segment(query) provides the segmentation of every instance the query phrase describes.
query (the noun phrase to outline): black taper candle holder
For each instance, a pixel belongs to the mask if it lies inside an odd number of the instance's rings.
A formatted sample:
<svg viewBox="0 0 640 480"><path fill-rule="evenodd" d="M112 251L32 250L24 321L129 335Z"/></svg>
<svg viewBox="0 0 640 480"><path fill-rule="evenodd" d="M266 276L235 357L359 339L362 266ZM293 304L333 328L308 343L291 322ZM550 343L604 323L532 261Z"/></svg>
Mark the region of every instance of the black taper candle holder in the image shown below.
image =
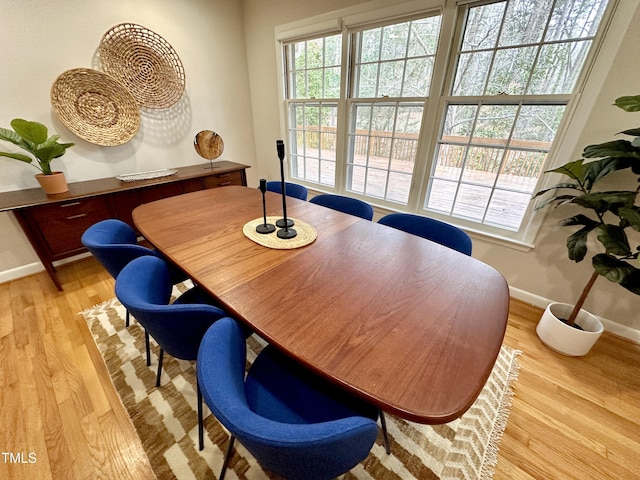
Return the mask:
<svg viewBox="0 0 640 480"><path fill-rule="evenodd" d="M282 140L277 140L276 143L278 156L280 161L282 198L283 206L283 219L276 221L276 225L281 228L277 233L278 238L287 239L294 238L297 234L296 230L290 227L294 225L293 221L287 218L286 203L286 186L284 174L284 159L285 157L284 144Z"/></svg>
<svg viewBox="0 0 640 480"><path fill-rule="evenodd" d="M267 190L266 185L267 182L266 179L260 179L259 189L262 193L263 218L263 224L256 226L256 232L262 234L268 234L273 232L276 230L276 226L272 224L267 223L266 214L266 203L265 194Z"/></svg>

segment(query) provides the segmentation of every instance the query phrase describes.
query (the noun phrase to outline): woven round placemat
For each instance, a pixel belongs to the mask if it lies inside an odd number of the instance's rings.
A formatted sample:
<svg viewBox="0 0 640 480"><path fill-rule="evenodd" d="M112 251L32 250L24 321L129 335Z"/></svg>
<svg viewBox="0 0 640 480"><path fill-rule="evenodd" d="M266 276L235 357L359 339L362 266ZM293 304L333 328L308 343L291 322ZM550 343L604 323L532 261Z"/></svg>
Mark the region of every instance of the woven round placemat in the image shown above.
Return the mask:
<svg viewBox="0 0 640 480"><path fill-rule="evenodd" d="M290 219L296 224L292 227L297 233L296 237L289 239L282 239L277 236L278 227L273 233L267 234L261 234L256 232L256 227L264 222L264 218L260 217L246 223L243 228L243 232L246 237L262 246L275 249L293 249L306 246L314 242L317 237L317 232L314 227L304 222L294 218ZM282 217L267 216L267 223L274 224Z"/></svg>
<svg viewBox="0 0 640 480"><path fill-rule="evenodd" d="M138 105L132 95L122 84L112 77L100 71L84 68L78 68L64 71L53 83L50 96L53 109L67 128L79 137L89 142L103 146L114 146L124 144L133 138L139 130L140 122L140 114Z"/></svg>
<svg viewBox="0 0 640 480"><path fill-rule="evenodd" d="M149 108L167 108L178 102L185 90L185 75L183 65L179 57L173 48L166 40L156 33L140 25L129 23L122 23L111 28L103 35L98 49L103 70L112 75L126 86L140 105Z"/></svg>

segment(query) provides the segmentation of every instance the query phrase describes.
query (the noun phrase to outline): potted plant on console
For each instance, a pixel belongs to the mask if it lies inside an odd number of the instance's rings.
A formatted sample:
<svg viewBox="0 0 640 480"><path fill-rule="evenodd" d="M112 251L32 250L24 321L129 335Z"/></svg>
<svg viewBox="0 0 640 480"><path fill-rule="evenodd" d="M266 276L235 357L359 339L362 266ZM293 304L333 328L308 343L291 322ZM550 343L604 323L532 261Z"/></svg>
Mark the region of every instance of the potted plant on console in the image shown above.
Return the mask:
<svg viewBox="0 0 640 480"><path fill-rule="evenodd" d="M11 121L12 130L0 127L0 139L10 142L28 152L35 158L37 164L33 163L34 158L24 154L8 152L0 152L0 156L6 157L21 161L32 165L41 172L35 176L46 194L56 194L68 191L66 180L63 172L52 171L50 165L52 160L65 154L66 150L74 145L73 143L59 143L59 135L48 136L48 128L43 124L18 118Z"/></svg>
<svg viewBox="0 0 640 480"><path fill-rule="evenodd" d="M634 138L630 140L620 139L586 147L583 152L583 158L548 171L566 176L571 180L563 182L537 192L533 197L538 197L552 190L554 196L538 203L536 211L551 204L579 206L586 210L588 214L581 213L560 221L559 226L576 226L581 227L567 238L568 258L578 263L587 256L589 237L595 237L598 253L592 256L593 272L575 306L553 302L548 306L536 328L536 332L543 343L553 349L566 355L577 356L586 354L604 331L601 322L593 315L581 308L599 275L640 296L640 271L638 262L640 244L632 248L629 235L639 235L635 231L640 231L640 207L636 203L640 184L640 127L627 130L620 133ZM617 171L624 171L636 181L635 190L602 191L594 189L606 177ZM615 102L616 106L628 112L640 112L640 95L617 98ZM598 159L589 161L584 159Z"/></svg>

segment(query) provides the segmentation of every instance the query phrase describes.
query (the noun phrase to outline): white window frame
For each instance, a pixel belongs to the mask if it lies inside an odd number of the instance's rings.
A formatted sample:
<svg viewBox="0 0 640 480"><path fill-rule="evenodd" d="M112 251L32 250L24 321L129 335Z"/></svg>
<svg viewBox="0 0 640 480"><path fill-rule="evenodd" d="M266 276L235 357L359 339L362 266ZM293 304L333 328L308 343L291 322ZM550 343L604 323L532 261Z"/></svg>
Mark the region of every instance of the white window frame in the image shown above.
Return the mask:
<svg viewBox="0 0 640 480"><path fill-rule="evenodd" d="M298 179L292 180L305 184L313 191L346 194L368 201L382 214L394 211L400 211L430 216L459 226L474 236L496 243L525 251L534 247L534 239L544 219L543 215L533 214L533 203L529 204L521 228L516 232L481 224L423 209L427 192L427 185L439 134L449 97L445 89L453 74L454 62L448 61L458 39L454 37L457 23L463 20L459 14L459 6L464 4L485 3L471 0L413 0L386 6L384 0L376 0L371 2L276 27L275 32L279 79L278 86L281 103L280 124L284 139L288 134L288 102L286 98L286 74L283 60L285 43L306 40L338 32L342 33L343 65L341 73L341 97L338 101L338 131L343 133L338 136L336 150L337 154L335 188L305 182ZM349 69L351 62L345 60L350 53L349 37L354 31L395 20L399 21L435 12L442 15L440 38L433 73L430 95L426 103L418 147L418 154L407 206L403 206L346 191L347 157L348 153L347 114L353 102L359 100L348 98L349 83L354 80ZM563 154L567 154L567 145L575 147L579 129L570 127L583 90L605 36L619 0L611 0L597 33L581 74L576 83L575 93L567 96L566 112L547 159L545 170L563 162L557 159ZM538 183L537 189L553 182L543 174ZM446 56L440 52L450 52Z"/></svg>

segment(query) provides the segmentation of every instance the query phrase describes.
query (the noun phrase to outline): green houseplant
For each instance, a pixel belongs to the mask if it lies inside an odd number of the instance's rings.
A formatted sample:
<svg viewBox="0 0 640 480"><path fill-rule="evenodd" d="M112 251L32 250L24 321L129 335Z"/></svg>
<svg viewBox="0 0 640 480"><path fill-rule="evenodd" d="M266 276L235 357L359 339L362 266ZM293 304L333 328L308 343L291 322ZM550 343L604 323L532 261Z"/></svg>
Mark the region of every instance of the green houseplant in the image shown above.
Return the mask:
<svg viewBox="0 0 640 480"><path fill-rule="evenodd" d="M62 172L55 172L51 170L51 163L53 159L58 158L65 154L67 149L75 145L72 143L59 143L60 135L56 135L48 136L48 130L46 126L38 122L16 118L11 121L11 125L12 129L0 128L0 139L14 144L32 155L31 156L20 153L6 152L0 152L0 156L7 157L27 163L37 168L41 173L35 176L43 185L41 180L42 176L52 176L55 174L62 175ZM66 191L66 182L64 182L64 190L61 191ZM58 191L51 193L61 193Z"/></svg>
<svg viewBox="0 0 640 480"><path fill-rule="evenodd" d="M585 147L581 159L570 162L546 172L564 175L570 179L535 193L534 197L540 197L551 191L553 196L536 204L536 211L552 204L556 206L569 205L580 207L586 211L560 221L559 225L563 227L580 227L568 236L566 243L569 259L579 262L586 258L588 251L588 238L595 237L598 252L592 256L591 261L594 270L575 305L568 316L562 319L569 327L577 327L576 319L597 278L601 276L640 296L640 265L638 261L640 245L632 245L628 232L640 230L640 207L636 203L640 185L640 127L619 132L633 139L619 139ZM603 179L618 171L625 171L636 180L636 188L632 190L599 190ZM620 97L615 102L616 106L628 112L640 112L640 95Z"/></svg>

